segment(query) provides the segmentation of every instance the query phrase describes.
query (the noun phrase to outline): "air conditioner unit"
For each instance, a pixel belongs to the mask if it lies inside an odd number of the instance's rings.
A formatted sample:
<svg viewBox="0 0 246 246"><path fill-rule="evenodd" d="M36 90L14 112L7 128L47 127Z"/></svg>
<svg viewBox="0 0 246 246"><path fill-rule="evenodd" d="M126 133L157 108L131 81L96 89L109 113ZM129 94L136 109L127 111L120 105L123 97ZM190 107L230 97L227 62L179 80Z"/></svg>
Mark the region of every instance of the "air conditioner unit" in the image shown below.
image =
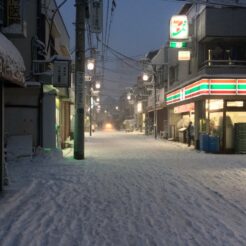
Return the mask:
<svg viewBox="0 0 246 246"><path fill-rule="evenodd" d="M49 70L49 68L50 62L48 62L44 60L33 60L32 65L32 69L33 75L40 75L44 73L48 70Z"/></svg>

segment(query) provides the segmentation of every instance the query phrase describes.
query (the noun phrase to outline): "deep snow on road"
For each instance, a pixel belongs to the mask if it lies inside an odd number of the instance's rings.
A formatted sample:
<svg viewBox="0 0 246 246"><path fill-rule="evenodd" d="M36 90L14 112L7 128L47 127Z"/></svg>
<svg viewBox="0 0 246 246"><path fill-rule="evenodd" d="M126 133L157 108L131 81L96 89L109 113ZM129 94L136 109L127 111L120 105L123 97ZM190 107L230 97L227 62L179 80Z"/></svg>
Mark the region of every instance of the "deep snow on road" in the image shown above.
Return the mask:
<svg viewBox="0 0 246 246"><path fill-rule="evenodd" d="M8 166L11 184L0 198L0 246L6 246L80 246L111 246L157 246L200 245L204 246L237 245L246 245L246 163L244 155L223 155L207 154L199 152L182 144L161 140L157 140L140 134L117 132L98 132L86 138L86 159L82 161L76 161L71 158L72 150L66 150L64 159L56 152L41 152L31 161L27 160L9 163Z"/></svg>

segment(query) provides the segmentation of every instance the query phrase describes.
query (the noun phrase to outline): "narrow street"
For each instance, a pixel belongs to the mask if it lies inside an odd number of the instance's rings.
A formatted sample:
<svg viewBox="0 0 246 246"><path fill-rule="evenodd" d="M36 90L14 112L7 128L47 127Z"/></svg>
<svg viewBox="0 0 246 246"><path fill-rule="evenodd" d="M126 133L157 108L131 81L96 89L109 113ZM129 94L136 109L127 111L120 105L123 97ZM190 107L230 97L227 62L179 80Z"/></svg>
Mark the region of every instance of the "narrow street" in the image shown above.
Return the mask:
<svg viewBox="0 0 246 246"><path fill-rule="evenodd" d="M0 198L0 246L52 246L56 245L63 246L110 246L169 246L200 245L205 246L246 245L246 164L244 155L227 155L205 154L185 145L138 134L137 133L113 132L95 132L92 137L86 137L86 160L76 162L71 156L73 151L68 149L64 152L65 160L57 153L41 152L30 161L25 160L7 164L11 183Z"/></svg>

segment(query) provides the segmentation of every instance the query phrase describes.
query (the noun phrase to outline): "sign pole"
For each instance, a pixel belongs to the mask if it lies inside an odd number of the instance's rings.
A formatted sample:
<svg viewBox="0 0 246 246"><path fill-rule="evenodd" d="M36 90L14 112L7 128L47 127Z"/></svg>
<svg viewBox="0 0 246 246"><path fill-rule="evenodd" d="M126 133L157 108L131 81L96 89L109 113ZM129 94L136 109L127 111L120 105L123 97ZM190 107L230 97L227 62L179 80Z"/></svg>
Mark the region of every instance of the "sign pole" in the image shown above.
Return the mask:
<svg viewBox="0 0 246 246"><path fill-rule="evenodd" d="M75 128L74 145L74 158L78 160L84 159L84 94L85 72L85 9L86 5L85 0L76 0L76 44L75 67L75 123L74 130Z"/></svg>

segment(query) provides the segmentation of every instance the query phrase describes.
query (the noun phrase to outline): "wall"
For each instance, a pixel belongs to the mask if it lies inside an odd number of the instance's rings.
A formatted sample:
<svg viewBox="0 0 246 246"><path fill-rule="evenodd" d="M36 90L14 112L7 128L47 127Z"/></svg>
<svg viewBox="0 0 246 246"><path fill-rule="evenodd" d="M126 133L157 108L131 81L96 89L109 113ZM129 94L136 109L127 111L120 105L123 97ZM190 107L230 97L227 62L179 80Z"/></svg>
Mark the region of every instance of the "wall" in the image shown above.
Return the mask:
<svg viewBox="0 0 246 246"><path fill-rule="evenodd" d="M24 18L26 22L27 26L27 38L15 36L17 37L11 37L10 39L14 44L20 52L23 58L26 67L26 71L25 75L29 77L32 65L31 55L32 39L33 35L34 37L37 33L37 29L36 25L37 19L37 1L31 0L33 1L24 1L24 8L26 11L24 11ZM28 10L33 10L31 11L27 11Z"/></svg>
<svg viewBox="0 0 246 246"><path fill-rule="evenodd" d="M246 9L240 8L207 8L199 17L198 40L205 38L207 36L212 37L210 36L219 37L245 37L245 33L246 25L245 19Z"/></svg>
<svg viewBox="0 0 246 246"><path fill-rule="evenodd" d="M56 148L56 127L55 110L56 108L55 103L55 99L56 95L54 94L50 94L46 93L48 94L44 94L43 101L43 121L42 119L43 127L43 147L46 148Z"/></svg>
<svg viewBox="0 0 246 246"><path fill-rule="evenodd" d="M39 98L39 88L27 88L23 89L13 88L6 88L5 91L5 130L8 135L33 135L33 143L35 147L38 143L39 133L39 110L38 106Z"/></svg>

